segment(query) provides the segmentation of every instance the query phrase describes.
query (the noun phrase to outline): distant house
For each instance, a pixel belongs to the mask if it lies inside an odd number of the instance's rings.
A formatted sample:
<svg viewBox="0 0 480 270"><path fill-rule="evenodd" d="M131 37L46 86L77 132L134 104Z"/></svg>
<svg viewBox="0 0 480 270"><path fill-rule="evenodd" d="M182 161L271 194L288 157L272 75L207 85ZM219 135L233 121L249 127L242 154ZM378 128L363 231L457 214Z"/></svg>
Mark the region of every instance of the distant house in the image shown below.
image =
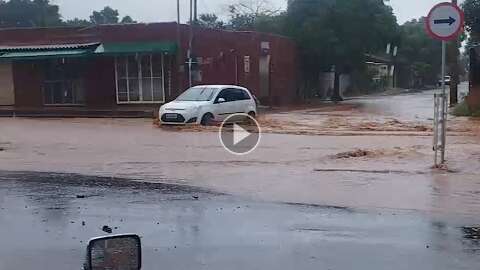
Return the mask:
<svg viewBox="0 0 480 270"><path fill-rule="evenodd" d="M395 87L394 83L395 67L392 63L391 59L388 57L384 57L377 55L369 54L365 54L367 61L364 63L366 64L370 74L372 75L372 79L376 84L380 84L385 83L384 87Z"/></svg>
<svg viewBox="0 0 480 270"><path fill-rule="evenodd" d="M190 26L173 23L154 23L150 24L135 24L103 25L88 27L33 28L25 29L0 29L0 115L28 115L32 114L57 115L115 115L122 116L151 115L162 104L175 98L192 84L234 84L248 87L264 104L286 104L296 100L296 50L294 42L285 37L254 32L235 32L194 27L192 58L188 57Z"/></svg>

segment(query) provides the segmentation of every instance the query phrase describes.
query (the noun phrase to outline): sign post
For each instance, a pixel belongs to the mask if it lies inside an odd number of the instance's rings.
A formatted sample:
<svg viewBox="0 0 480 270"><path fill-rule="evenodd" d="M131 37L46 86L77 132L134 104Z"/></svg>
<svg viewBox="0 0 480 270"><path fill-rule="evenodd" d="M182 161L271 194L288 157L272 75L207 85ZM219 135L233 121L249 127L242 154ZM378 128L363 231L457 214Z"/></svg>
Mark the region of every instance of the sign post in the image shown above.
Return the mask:
<svg viewBox="0 0 480 270"><path fill-rule="evenodd" d="M457 5L447 2L446 2L435 5L431 10L426 20L426 28L429 35L434 39L441 40L442 44L442 72L441 76L442 94L435 96L435 113L437 113L437 106L441 106L441 112L439 117L434 117L434 138L435 166L438 166L438 150L441 150L441 164L445 164L446 138L447 127L448 107L448 96L445 83L446 69L446 43L457 38L458 35L463 31L464 19L464 13Z"/></svg>

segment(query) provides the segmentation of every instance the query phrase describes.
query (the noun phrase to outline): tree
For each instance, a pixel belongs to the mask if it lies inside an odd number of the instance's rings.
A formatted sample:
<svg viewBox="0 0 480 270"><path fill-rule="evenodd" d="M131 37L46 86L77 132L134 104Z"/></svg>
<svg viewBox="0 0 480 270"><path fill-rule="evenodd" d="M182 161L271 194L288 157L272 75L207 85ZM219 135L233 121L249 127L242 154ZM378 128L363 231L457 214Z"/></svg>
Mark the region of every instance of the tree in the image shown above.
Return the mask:
<svg viewBox="0 0 480 270"><path fill-rule="evenodd" d="M365 53L377 51L384 48L386 44L390 42L396 38L398 27L391 7L387 5L381 0L318 0L314 1L290 0L286 16L286 32L297 41L299 47L303 65L304 80L307 84L306 88L311 89L317 86L320 71L335 71L334 93L332 99L341 100L339 85L339 78L341 73L348 73L365 67Z"/></svg>
<svg viewBox="0 0 480 270"><path fill-rule="evenodd" d="M59 6L50 4L49 0L12 0L8 1L0 0L0 27L4 28L7 27L39 27L58 26L62 24L61 17L59 13Z"/></svg>
<svg viewBox="0 0 480 270"><path fill-rule="evenodd" d="M197 22L198 25L206 28L217 29L223 29L225 28L225 24L223 21L219 20L217 16L214 14L202 14L199 16L199 20Z"/></svg>
<svg viewBox="0 0 480 270"><path fill-rule="evenodd" d="M401 31L401 43L398 54L398 58L409 66L414 77L414 87L421 87L427 84L435 84L438 78L437 77L440 72L441 64L441 43L429 37L425 30L425 19L424 17L417 20L415 19L405 23L400 27Z"/></svg>
<svg viewBox="0 0 480 270"><path fill-rule="evenodd" d="M119 21L119 14L118 10L115 10L108 6L106 6L103 10L99 11L93 11L92 15L90 17L90 21L94 24L117 24Z"/></svg>
<svg viewBox="0 0 480 270"><path fill-rule="evenodd" d="M68 26L89 26L93 24L89 21L84 19L75 18L70 20L65 21L65 24Z"/></svg>
<svg viewBox="0 0 480 270"><path fill-rule="evenodd" d="M227 26L228 28L233 30L248 31L256 30L257 26L257 23L265 23L269 19L273 18L280 13L280 9L275 9L271 3L267 0L242 0L237 3L233 4L228 7L229 11L229 22Z"/></svg>
<svg viewBox="0 0 480 270"><path fill-rule="evenodd" d="M479 43L480 41L480 0L465 0L463 3L462 7L464 11L465 15L465 21L466 29L470 34L470 43Z"/></svg>
<svg viewBox="0 0 480 270"><path fill-rule="evenodd" d="M126 15L128 16L123 17L121 21L122 24L134 23L138 23L137 22L133 20L130 16Z"/></svg>
<svg viewBox="0 0 480 270"><path fill-rule="evenodd" d="M90 16L90 20L75 18L71 20L68 20L64 23L69 26L88 26L94 24L116 24L120 23L124 24L133 23L137 23L130 16L126 16L119 20L119 14L118 10L115 10L107 6L103 10L99 11L93 11L92 15Z"/></svg>
<svg viewBox="0 0 480 270"><path fill-rule="evenodd" d="M131 17L127 15L120 20L119 17L119 11L108 6L106 6L103 10L99 11L93 11L92 15L90 17L90 22L93 24L109 24L128 23L137 23Z"/></svg>

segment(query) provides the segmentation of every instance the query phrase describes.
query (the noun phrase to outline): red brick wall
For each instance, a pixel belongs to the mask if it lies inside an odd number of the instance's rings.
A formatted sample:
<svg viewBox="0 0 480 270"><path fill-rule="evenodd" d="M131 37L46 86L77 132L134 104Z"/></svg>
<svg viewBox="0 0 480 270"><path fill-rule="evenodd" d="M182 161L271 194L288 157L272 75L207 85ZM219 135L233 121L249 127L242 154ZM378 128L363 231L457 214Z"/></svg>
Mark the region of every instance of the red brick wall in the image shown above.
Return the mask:
<svg viewBox="0 0 480 270"><path fill-rule="evenodd" d="M257 95L260 87L259 62L261 51L260 45L262 41L270 42L271 67L270 92L269 102L277 104L293 103L296 99L296 83L297 65L295 44L289 39L278 36L253 32L235 32L195 28L194 55L210 62L201 65L202 81L194 84L238 84L248 88ZM14 29L0 30L0 46L56 44L71 43L102 42L168 41L177 42L177 23L156 23L152 24L109 25L95 27L79 28L58 28ZM99 107L116 105L114 68L113 59L109 57L97 57L90 60L90 71L87 75L87 105ZM18 104L27 104L41 106L42 102L41 97L38 92L41 80L37 77L31 80L27 64L16 64L13 69L17 79L15 88ZM188 87L188 69L185 64L183 73L178 71L187 59L187 53L189 37L189 26L181 25L180 63L174 62L172 70L172 99ZM244 59L246 55L250 56L250 73L244 73Z"/></svg>
<svg viewBox="0 0 480 270"><path fill-rule="evenodd" d="M283 37L252 32L239 32L215 31L204 29L196 29L195 33L196 37L194 41L194 54L203 58L204 60L209 58L214 61L208 64L202 65L203 81L197 84L237 84L249 88L254 94L259 95L260 82L259 69L259 62L261 55L261 42L270 42L271 65L270 72L270 95L269 99L270 103L279 104L293 103L296 99L296 71L297 65L295 44L290 40ZM245 74L244 65L244 56L250 56L250 72ZM237 69L235 69L235 58L237 58ZM235 71L237 71L238 83L236 79Z"/></svg>
<svg viewBox="0 0 480 270"><path fill-rule="evenodd" d="M91 59L88 64L88 71L85 79L86 87L86 105L94 107L110 107L116 105L116 83L115 78L114 57L97 57Z"/></svg>
<svg viewBox="0 0 480 270"><path fill-rule="evenodd" d="M39 72L37 65L31 62L21 62L13 64L13 74L15 94L15 105L21 107L39 107L43 106L43 99L42 90L43 76L41 72Z"/></svg>

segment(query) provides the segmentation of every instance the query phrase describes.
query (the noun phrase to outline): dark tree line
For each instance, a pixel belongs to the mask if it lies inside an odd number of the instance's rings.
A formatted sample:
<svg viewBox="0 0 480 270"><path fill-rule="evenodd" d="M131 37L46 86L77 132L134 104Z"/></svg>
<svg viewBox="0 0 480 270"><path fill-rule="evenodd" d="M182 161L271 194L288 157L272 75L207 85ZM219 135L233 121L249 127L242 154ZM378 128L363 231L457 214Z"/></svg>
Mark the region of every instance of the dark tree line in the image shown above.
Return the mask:
<svg viewBox="0 0 480 270"><path fill-rule="evenodd" d="M269 5L267 0L241 0L236 4L230 6L227 20L221 22L215 14L205 14L201 16L198 24L205 27L236 30L251 30L281 34L293 38L298 44L303 65L302 69L304 89L314 89L318 83L319 72L335 70L338 85L338 74L343 73L360 74L359 78L366 76L365 54L373 54L385 56L385 49L388 43L398 47L397 63L409 74L404 85L419 87L430 84L436 84L440 71L440 56L441 44L427 35L424 23L424 18L415 19L399 25L387 0L289 0L287 10L283 11L276 10ZM462 6L465 11L467 28L470 35L469 44L475 44L480 42L480 0L465 0Z"/></svg>
<svg viewBox="0 0 480 270"><path fill-rule="evenodd" d="M9 0L11 1L0 0L0 28L19 27L39 27L62 26L68 25L77 26L85 26L97 24L135 23L135 22L130 16L126 16L120 19L118 10L112 8L107 6L102 11L94 11L90 17L89 20L76 18L71 20L64 21L59 11L58 5L51 4L49 0Z"/></svg>
<svg viewBox="0 0 480 270"><path fill-rule="evenodd" d="M240 30L268 32L285 35L295 40L298 44L301 58L304 89L312 89L317 86L320 72L335 70L336 76L336 87L338 91L338 76L342 73L358 73L365 74L365 54L384 54L386 45L390 43L399 48L397 58L421 84L430 84L435 82L439 73L439 42L432 39L424 32L424 17L399 25L387 0L289 0L287 10L276 9L268 0L239 0L228 7L226 20L222 20L215 14L201 14L195 24L205 27L217 29ZM0 0L0 27L39 27L68 25L85 26L98 24L135 23L131 16L119 17L119 11L107 6L102 11L93 11L89 19L79 19L63 20L59 12L59 7L48 0ZM466 27L469 45L478 44L480 40L480 0L465 0L462 5L466 16ZM339 98L337 90L334 97Z"/></svg>

